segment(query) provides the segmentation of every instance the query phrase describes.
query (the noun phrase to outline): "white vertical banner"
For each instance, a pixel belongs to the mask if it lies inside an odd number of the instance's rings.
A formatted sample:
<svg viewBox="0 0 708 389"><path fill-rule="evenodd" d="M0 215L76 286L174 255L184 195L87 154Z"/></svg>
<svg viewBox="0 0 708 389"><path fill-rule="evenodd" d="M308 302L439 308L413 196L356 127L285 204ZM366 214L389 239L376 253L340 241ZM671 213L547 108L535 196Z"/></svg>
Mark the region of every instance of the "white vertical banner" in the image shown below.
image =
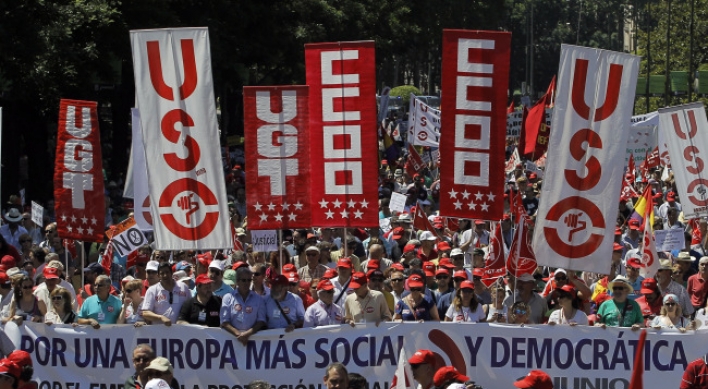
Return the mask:
<svg viewBox="0 0 708 389"><path fill-rule="evenodd" d="M413 94L411 94L411 105L414 107L412 115L413 121L413 132L412 145L423 146L439 147L440 129L440 111L429 106L421 101L417 100Z"/></svg>
<svg viewBox="0 0 708 389"><path fill-rule="evenodd" d="M232 247L224 180L221 164L208 32L207 28L179 28L154 30L134 30L130 32L135 75L137 106L141 113L140 117L145 151L151 207L157 249L166 250L195 249L224 249Z"/></svg>
<svg viewBox="0 0 708 389"><path fill-rule="evenodd" d="M152 225L153 221L150 209L150 199L149 195L147 171L145 159L145 152L140 121L140 113L138 108L131 108L132 122L132 150L131 155L132 165L132 188L134 203L134 219L140 230L145 231L153 231Z"/></svg>
<svg viewBox="0 0 708 389"><path fill-rule="evenodd" d="M33 201L31 203L31 218L34 223L39 227L43 227L43 223L44 209L41 205Z"/></svg>
<svg viewBox="0 0 708 389"><path fill-rule="evenodd" d="M639 57L621 53L566 45L562 45L556 103L551 127L562 131L552 131L549 142L547 166L535 230L534 247L538 264L607 274L610 270L610 262L604 259L611 257L617 208L625 164L624 155L634 98L636 80L640 61Z"/></svg>
<svg viewBox="0 0 708 389"><path fill-rule="evenodd" d="M706 163L706 151L708 151L708 122L702 101L679 106L659 109L659 125L660 131L664 132L664 139L666 140L676 183L685 219L708 215L708 173Z"/></svg>

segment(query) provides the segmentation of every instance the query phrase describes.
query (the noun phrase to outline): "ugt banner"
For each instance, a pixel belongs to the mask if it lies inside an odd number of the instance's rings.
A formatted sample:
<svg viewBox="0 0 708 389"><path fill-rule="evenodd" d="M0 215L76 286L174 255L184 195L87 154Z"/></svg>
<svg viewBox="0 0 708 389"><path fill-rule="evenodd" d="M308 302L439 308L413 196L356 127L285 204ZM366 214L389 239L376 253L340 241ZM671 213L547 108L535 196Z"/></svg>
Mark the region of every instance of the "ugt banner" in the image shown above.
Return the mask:
<svg viewBox="0 0 708 389"><path fill-rule="evenodd" d="M610 271L610 262L598 259L611 257L617 206L625 167L624 158L626 142L633 105L636 81L640 58L632 55L582 47L562 45L556 102L551 128L564 130L551 132L545 178L537 218L534 240L534 249L539 264L606 274Z"/></svg>
<svg viewBox="0 0 708 389"><path fill-rule="evenodd" d="M249 230L257 230L304 228L310 228L310 187L306 183L310 183L308 116L308 86L273 86L269 87L244 87L244 108L246 159L253 162L246 165L246 175Z"/></svg>
<svg viewBox="0 0 708 389"><path fill-rule="evenodd" d="M105 198L100 137L97 114L97 102L61 99L60 105L54 178L54 189L55 209L58 235L64 238L95 242L103 240L105 221Z"/></svg>
<svg viewBox="0 0 708 389"><path fill-rule="evenodd" d="M442 87L441 117L442 123L440 148L447 151L440 154L440 213L445 216L491 220L501 220L504 210L503 194L505 161L504 154L506 127L506 105L508 82L511 34L504 32L455 30L443 30Z"/></svg>
<svg viewBox="0 0 708 389"><path fill-rule="evenodd" d="M373 41L305 44L306 77L310 90L310 144L312 224L323 227L378 227L378 176L372 173L378 171L378 153L375 69L375 47Z"/></svg>
<svg viewBox="0 0 708 389"><path fill-rule="evenodd" d="M223 172L220 159L219 141L211 70L208 32L206 28L180 28L182 29L134 30L130 32L135 75L137 105L139 110L145 151L153 225L157 249L164 250L209 249L225 249L231 247L228 211Z"/></svg>
<svg viewBox="0 0 708 389"><path fill-rule="evenodd" d="M697 102L679 106L659 109L659 129L664 133L668 148L677 188L679 194L684 215L687 219L708 215L708 172L705 165L705 155L708 150L708 123L703 102Z"/></svg>
<svg viewBox="0 0 708 389"><path fill-rule="evenodd" d="M289 334L282 329L260 331L251 337L245 346L224 330L190 325L155 326L106 325L97 330L87 326L54 325L26 322L19 328L10 321L5 330L20 348L31 354L36 378L40 378L39 388L70 389L87 388L119 388L134 372L132 352L136 345L144 343L151 345L157 355L167 358L174 367L175 377L186 389L240 388L253 380L265 378L275 388L323 388L322 379L324 369L331 363L340 362L352 373L359 373L368 379L370 389L387 389L394 374L401 349L410 357L418 349L430 349L435 355L435 369L450 364L485 388L513 388L513 382L533 369L542 369L552 377L556 389L584 388L628 388L639 333L630 329L536 325L523 326L478 323L382 323L377 328L374 323L360 324L354 328L344 325L297 329ZM651 388L675 388L687 364L704 355L708 332L702 329L682 334L675 329L649 330L644 356L645 366L644 379L652 384ZM14 332L6 329L14 325Z"/></svg>

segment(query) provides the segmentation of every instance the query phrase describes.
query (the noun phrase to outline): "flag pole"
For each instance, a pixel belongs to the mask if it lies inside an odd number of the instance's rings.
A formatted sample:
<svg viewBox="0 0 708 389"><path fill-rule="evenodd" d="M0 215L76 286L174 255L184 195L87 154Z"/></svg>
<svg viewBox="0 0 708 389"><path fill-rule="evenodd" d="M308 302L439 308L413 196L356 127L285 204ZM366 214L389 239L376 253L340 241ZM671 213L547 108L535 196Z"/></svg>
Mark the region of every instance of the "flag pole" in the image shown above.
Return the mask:
<svg viewBox="0 0 708 389"><path fill-rule="evenodd" d="M279 243L280 241L279 252L279 273L282 274L283 262L283 231L284 230L280 229L278 230L279 236Z"/></svg>
<svg viewBox="0 0 708 389"><path fill-rule="evenodd" d="M348 247L347 246L347 228L345 227L343 227L343 236L344 244L343 242L344 252L344 257L347 257L348 255L347 251Z"/></svg>

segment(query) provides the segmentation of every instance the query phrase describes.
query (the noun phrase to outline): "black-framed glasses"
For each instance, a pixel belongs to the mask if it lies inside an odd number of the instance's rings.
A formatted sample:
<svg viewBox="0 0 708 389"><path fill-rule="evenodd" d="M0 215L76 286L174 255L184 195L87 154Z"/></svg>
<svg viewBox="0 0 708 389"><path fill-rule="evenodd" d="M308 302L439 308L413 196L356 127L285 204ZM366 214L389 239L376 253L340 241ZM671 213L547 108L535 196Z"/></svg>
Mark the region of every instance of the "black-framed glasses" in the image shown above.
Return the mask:
<svg viewBox="0 0 708 389"><path fill-rule="evenodd" d="M63 297L61 296L53 296L52 299L52 301L62 301L63 299Z"/></svg>
<svg viewBox="0 0 708 389"><path fill-rule="evenodd" d="M52 229L48 229L44 231L46 234L54 232L54 230Z"/></svg>
<svg viewBox="0 0 708 389"><path fill-rule="evenodd" d="M391 278L391 282L403 282L404 280L404 278Z"/></svg>

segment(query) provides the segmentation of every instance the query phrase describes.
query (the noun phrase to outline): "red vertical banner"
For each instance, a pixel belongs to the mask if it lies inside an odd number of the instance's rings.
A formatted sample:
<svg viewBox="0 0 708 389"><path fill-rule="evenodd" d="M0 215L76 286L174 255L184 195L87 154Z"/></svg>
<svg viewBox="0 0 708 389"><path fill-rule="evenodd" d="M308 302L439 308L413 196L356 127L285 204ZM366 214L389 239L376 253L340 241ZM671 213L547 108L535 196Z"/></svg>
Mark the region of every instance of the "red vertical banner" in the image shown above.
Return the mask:
<svg viewBox="0 0 708 389"><path fill-rule="evenodd" d="M504 208L503 196L504 176L496 172L503 172L505 163L504 154L506 127L506 117L511 33L501 32L453 30L443 30L443 37L441 125L440 148L449 152L441 153L441 172L440 213L446 216L492 220L502 219Z"/></svg>
<svg viewBox="0 0 708 389"><path fill-rule="evenodd" d="M375 51L374 41L305 44L306 73L307 83L310 88L310 145L312 224L323 227L378 227L378 185L376 172L378 168L378 150L376 114Z"/></svg>
<svg viewBox="0 0 708 389"><path fill-rule="evenodd" d="M308 116L308 86L272 86L270 87L244 87L244 107L246 159L246 178L249 230L272 229L308 228L312 225L310 215L310 188L302 183L310 182Z"/></svg>
<svg viewBox="0 0 708 389"><path fill-rule="evenodd" d="M105 205L100 136L97 115L97 103L93 102L61 99L60 105L54 178L55 211L57 216L57 230L60 237L85 241L102 241L104 233Z"/></svg>

